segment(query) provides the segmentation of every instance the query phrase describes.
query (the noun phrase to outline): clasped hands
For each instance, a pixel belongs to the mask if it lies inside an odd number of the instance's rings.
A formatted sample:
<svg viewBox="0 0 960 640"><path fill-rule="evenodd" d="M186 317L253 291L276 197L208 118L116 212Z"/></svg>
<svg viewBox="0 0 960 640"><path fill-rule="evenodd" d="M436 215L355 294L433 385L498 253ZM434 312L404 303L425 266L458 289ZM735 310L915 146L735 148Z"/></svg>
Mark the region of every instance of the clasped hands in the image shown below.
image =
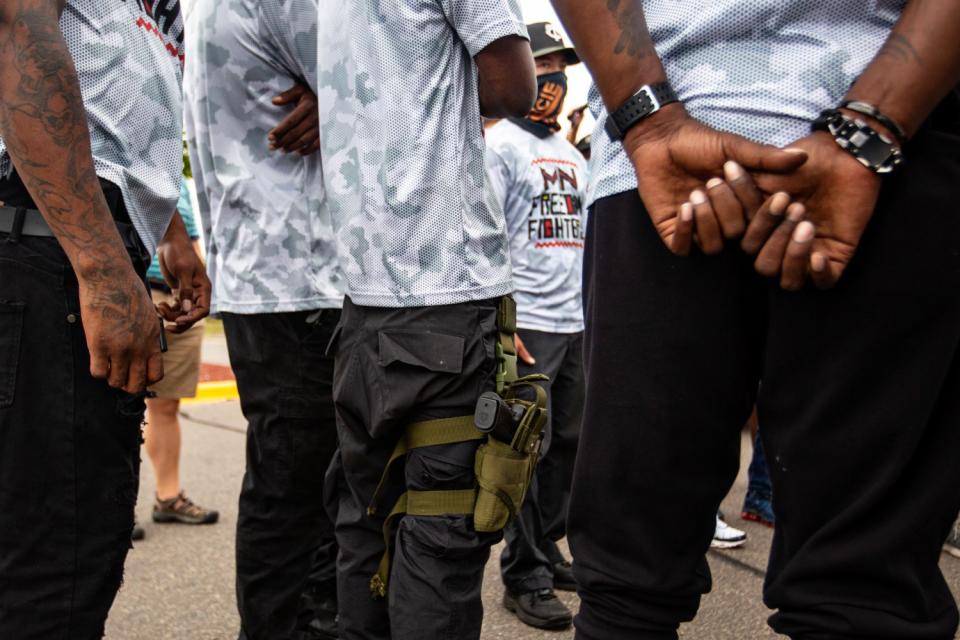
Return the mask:
<svg viewBox="0 0 960 640"><path fill-rule="evenodd" d="M623 142L638 175L639 193L659 235L673 253L687 256L695 243L706 255L721 253L727 241L738 241L742 250L754 257L756 270L765 276L778 278L783 289L800 290L809 278L820 289L835 286L852 258L877 203L881 179L838 146L829 134L817 132L798 140L785 149L754 143L742 137L712 129L691 118L680 104L669 105L629 131Z"/></svg>

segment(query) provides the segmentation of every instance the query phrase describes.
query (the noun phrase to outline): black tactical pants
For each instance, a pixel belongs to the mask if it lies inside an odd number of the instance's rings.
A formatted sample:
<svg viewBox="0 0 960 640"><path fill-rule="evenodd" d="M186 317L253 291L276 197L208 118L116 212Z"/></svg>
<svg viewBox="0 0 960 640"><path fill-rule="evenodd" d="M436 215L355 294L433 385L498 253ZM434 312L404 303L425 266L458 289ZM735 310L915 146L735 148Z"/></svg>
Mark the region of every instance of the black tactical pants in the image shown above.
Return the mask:
<svg viewBox="0 0 960 640"><path fill-rule="evenodd" d="M543 372L551 378L547 386L549 419L533 484L528 492L519 516L505 531L506 545L501 556L501 571L504 585L516 594L553 587L553 565L565 559L555 544L566 535L566 520L574 463L582 418L584 396L583 351L583 333L563 334L520 329L518 333L536 362L533 367L520 362L520 376Z"/></svg>
<svg viewBox="0 0 960 640"><path fill-rule="evenodd" d="M713 534L716 509L737 475L740 429L750 414L760 379L759 418L773 482L776 527L764 593L773 629L796 640L864 638L949 640L957 628L957 607L938 566L940 548L960 507L960 358L960 217L956 203L960 178L960 122L945 130L926 129L906 150L908 164L885 181L879 205L852 264L835 290L786 293L754 274L750 260L731 244L720 256L676 258L665 249L634 191L598 200L590 217L585 268L587 398L569 519L569 536L583 605L576 620L578 640L675 639L678 624L693 617L712 580L704 556Z"/></svg>
<svg viewBox="0 0 960 640"><path fill-rule="evenodd" d="M248 421L246 469L241 490L237 531L237 593L243 640L287 640L295 637L302 594L313 589L334 594L336 549L332 520L323 504L324 476L338 444L332 395L334 361L325 351L341 314L338 308L329 310L245 315L222 313L232 367L236 375L243 412Z"/></svg>
<svg viewBox="0 0 960 640"><path fill-rule="evenodd" d="M112 388L89 374L90 361L79 310L78 283L66 256L54 238L20 237L0 233L0 638L22 640L99 640L122 577L123 566L130 544L138 487L143 399Z"/></svg>
<svg viewBox="0 0 960 640"><path fill-rule="evenodd" d="M465 489L474 487L474 458L478 441L412 449L390 483L375 516L366 513L391 453L409 423L428 419L472 415L479 394L494 388L497 300L436 307L394 309L361 307L345 301L336 365L335 390L343 478L337 489L339 508L336 529L340 552L338 568L341 639L348 640L469 640L479 638L482 619L481 583L490 548L501 535L476 533L470 516L403 517L397 529L387 600L373 600L369 585L384 552L383 523L398 496L406 489L424 490Z"/></svg>

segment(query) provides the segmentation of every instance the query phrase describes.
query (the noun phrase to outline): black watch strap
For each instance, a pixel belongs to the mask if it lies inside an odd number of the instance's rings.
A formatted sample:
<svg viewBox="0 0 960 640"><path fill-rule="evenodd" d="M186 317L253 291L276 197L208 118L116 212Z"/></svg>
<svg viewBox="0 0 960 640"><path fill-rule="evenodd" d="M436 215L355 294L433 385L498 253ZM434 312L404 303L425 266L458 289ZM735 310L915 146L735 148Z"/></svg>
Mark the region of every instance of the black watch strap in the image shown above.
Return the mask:
<svg viewBox="0 0 960 640"><path fill-rule="evenodd" d="M637 123L657 112L664 106L678 101L678 96L669 83L666 81L643 86L617 109L608 115L606 129L611 139L616 140L622 140L627 131Z"/></svg>

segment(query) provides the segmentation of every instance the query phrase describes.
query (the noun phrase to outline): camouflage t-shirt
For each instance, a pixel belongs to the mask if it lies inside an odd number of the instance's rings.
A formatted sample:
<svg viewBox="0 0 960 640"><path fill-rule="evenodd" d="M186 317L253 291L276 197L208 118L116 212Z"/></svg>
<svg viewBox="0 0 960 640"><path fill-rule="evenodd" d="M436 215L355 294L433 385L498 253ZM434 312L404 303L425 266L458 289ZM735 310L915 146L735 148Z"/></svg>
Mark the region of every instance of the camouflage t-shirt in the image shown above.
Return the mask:
<svg viewBox="0 0 960 640"><path fill-rule="evenodd" d="M175 210L179 195L182 166L181 78L184 57L183 28L179 0L68 0L59 24L75 64L88 120L96 173L121 188L129 215L145 246L152 253L165 232ZM8 177L13 167L0 139L0 175Z"/></svg>
<svg viewBox="0 0 960 640"><path fill-rule="evenodd" d="M206 234L209 274L213 284L213 311L245 314L285 312L342 306L342 278L340 274L332 225L321 203L324 196L319 152L306 157L269 150L267 135L292 109L273 105L271 99L298 83L316 89L317 10L315 0L192 0L187 16L187 32L191 53L185 69L185 118L201 217Z"/></svg>
<svg viewBox="0 0 960 640"><path fill-rule="evenodd" d="M588 179L587 161L561 134L552 134L542 139L508 120L504 120L487 130L487 160L492 184L504 209L510 246L518 316L518 327L553 333L576 333L584 330L581 277L586 223L584 202Z"/></svg>
<svg viewBox="0 0 960 640"><path fill-rule="evenodd" d="M341 257L352 301L359 305L382 307L433 306L501 296L512 290L503 214L491 192L485 170L477 72L473 57L493 41L508 36L527 36L516 0L369 0L344 3L339 0L320 0L318 91L327 200L338 235Z"/></svg>
<svg viewBox="0 0 960 640"><path fill-rule="evenodd" d="M905 5L907 0L715 0L708 5L696 0L646 0L643 5L650 32L666 70L667 76L692 116L718 129L739 134L757 141L782 146L808 134L812 120L823 110L836 105L878 52ZM598 118L592 141L591 163L593 179L587 201L635 189L637 184L632 165L618 142L612 142L604 129L606 114L598 92L591 91L591 109Z"/></svg>

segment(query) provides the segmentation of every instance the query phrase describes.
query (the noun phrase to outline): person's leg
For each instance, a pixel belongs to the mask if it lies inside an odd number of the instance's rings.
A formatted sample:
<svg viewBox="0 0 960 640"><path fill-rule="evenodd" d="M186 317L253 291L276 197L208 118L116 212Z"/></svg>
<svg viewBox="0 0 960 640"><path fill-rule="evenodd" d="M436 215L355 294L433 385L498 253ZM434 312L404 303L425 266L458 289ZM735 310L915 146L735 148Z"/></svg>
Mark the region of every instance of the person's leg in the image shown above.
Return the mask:
<svg viewBox="0 0 960 640"><path fill-rule="evenodd" d="M575 468L567 529L582 606L575 621L578 640L623 640L676 639L678 624L692 618L712 582L705 556L715 529L717 508L735 478L739 460L740 431L753 406L759 372L759 345L763 338L764 298L749 260L733 246L719 256L675 257L664 247L635 191L598 200L589 216L585 262L585 356L587 388L582 430Z"/></svg>
<svg viewBox="0 0 960 640"><path fill-rule="evenodd" d="M152 398L147 400L147 423L144 430L145 448L152 464L156 479L156 495L159 500L167 500L178 497L181 489L179 471L181 444L181 433L178 413L181 400L170 398Z"/></svg>
<svg viewBox="0 0 960 640"><path fill-rule="evenodd" d="M553 588L553 575L552 562L541 549L546 535L544 524L544 511L540 503L544 488L544 469L550 469L554 450L553 425L555 421L554 412L556 401L553 389L566 353L566 340L564 335L522 329L518 332L528 350L537 362L533 366L518 361L518 373L522 376L538 373L547 375L551 380L545 386L548 396L548 418L535 479L528 492L518 517L504 532L505 545L500 558L502 580L508 591L517 594Z"/></svg>
<svg viewBox="0 0 960 640"><path fill-rule="evenodd" d="M324 474L337 445L332 397L333 359L324 354L339 317L339 310L326 310L318 315L306 312L251 315L222 314L232 364L237 378L242 408L248 421L247 444L247 466L242 485L237 530L237 592L243 632L248 640L285 640L294 634L302 594L306 589L319 550L334 533L323 503ZM333 556L320 562L328 567L326 580L331 591L335 573Z"/></svg>
<svg viewBox="0 0 960 640"><path fill-rule="evenodd" d="M346 301L340 339L335 390L343 469L337 525L341 639L348 640L418 640L422 638L468 640L479 637L482 615L480 591L484 565L499 534L478 534L473 530L472 518L459 515L429 517L408 515L399 521L386 600L371 598L370 584L385 550L383 526L385 516L404 489L443 490L474 487L474 442L414 449L407 456L404 474L397 470L372 515L367 512L391 452L408 424L421 420L472 415L479 394L493 387L496 304L491 302L423 308L379 309L358 307Z"/></svg>
<svg viewBox="0 0 960 640"><path fill-rule="evenodd" d="M138 482L140 431L144 408L142 399L110 388L105 381L91 378L89 356L79 314L78 287L69 264L55 240L22 237L17 243L0 234L0 637L24 640L59 638L98 640L122 578L123 564L129 547Z"/></svg>
<svg viewBox="0 0 960 640"><path fill-rule="evenodd" d="M771 467L777 519L764 599L775 612L770 626L796 640L870 638L889 640L952 640L958 624L957 607L938 565L940 549L960 506L960 467L955 463L960 440L960 218L957 214L956 186L960 181L960 130L949 134L924 130L906 150L912 160L886 181L877 209L854 258L838 286L830 291L775 292L772 297L767 361L760 402L760 431Z"/></svg>
<svg viewBox="0 0 960 640"><path fill-rule="evenodd" d="M773 494L768 464L765 455L761 438L758 431L753 439L753 449L751 461L748 470L748 486L741 513L741 517L746 520L758 522L767 526L773 526L775 519L772 503Z"/></svg>
<svg viewBox="0 0 960 640"><path fill-rule="evenodd" d="M585 388L583 366L583 333L564 335L563 359L553 380L550 453L542 463L543 467L538 471L541 481L541 494L540 508L544 524L544 538L541 547L554 565L566 561L555 544L566 535L567 517L574 466L582 423Z"/></svg>

